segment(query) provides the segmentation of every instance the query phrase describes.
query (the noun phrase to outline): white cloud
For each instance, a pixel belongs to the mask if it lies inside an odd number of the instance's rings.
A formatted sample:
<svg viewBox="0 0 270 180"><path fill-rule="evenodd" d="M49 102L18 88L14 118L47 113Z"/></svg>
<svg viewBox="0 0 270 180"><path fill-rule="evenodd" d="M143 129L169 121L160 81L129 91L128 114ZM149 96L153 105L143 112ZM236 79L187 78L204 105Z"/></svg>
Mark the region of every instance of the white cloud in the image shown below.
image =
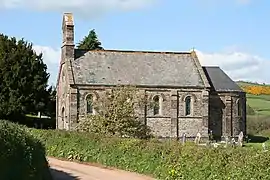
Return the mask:
<svg viewBox="0 0 270 180"><path fill-rule="evenodd" d="M270 83L270 72L269 74L270 61L258 56L243 52L239 51L235 51L211 53L202 52L198 50L196 50L198 56L202 65L207 66L219 66L234 80L245 80L262 83ZM60 58L60 49L54 49L50 47L42 46L34 46L35 51L38 53L42 52L44 61L48 67L48 72L51 74L49 82L55 84L59 68Z"/></svg>
<svg viewBox="0 0 270 180"><path fill-rule="evenodd" d="M59 13L68 12L72 12L76 15L83 17L87 17L90 18L99 16L108 13L112 11L130 11L146 7L158 1L159 0L0 0L0 8L10 9L19 8L24 8L33 10L38 11L44 11L61 12Z"/></svg>
<svg viewBox="0 0 270 180"><path fill-rule="evenodd" d="M247 53L238 51L225 52L217 53L207 53L199 51L196 51L202 65L209 66L219 66L234 80L244 80L262 83L270 83L270 75L269 70L270 64L270 60L265 59L261 57Z"/></svg>
<svg viewBox="0 0 270 180"><path fill-rule="evenodd" d="M50 73L49 84L51 84L49 85L54 84L55 86L59 69L60 59L60 49L55 49L50 47L44 46L33 46L33 48L38 54L41 53L43 54L43 60L44 62L47 66L47 72Z"/></svg>

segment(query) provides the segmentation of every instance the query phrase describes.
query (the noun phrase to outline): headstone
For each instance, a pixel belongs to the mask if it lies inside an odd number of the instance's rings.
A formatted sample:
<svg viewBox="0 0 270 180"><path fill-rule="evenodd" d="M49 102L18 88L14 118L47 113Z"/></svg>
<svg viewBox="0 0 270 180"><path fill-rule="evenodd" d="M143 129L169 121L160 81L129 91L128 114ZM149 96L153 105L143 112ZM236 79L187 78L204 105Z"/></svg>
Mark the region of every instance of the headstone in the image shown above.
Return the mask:
<svg viewBox="0 0 270 180"><path fill-rule="evenodd" d="M227 147L229 142L229 137L227 135L225 138L225 147Z"/></svg>
<svg viewBox="0 0 270 180"><path fill-rule="evenodd" d="M216 148L217 148L219 144L217 143L213 143L213 147Z"/></svg>
<svg viewBox="0 0 270 180"><path fill-rule="evenodd" d="M213 139L213 132L214 131L210 130L209 137L209 138L212 143Z"/></svg>
<svg viewBox="0 0 270 180"><path fill-rule="evenodd" d="M262 148L264 152L268 151L265 143L262 143Z"/></svg>
<svg viewBox="0 0 270 180"><path fill-rule="evenodd" d="M232 146L235 146L236 144L236 142L234 138L232 138L231 143L232 141Z"/></svg>
<svg viewBox="0 0 270 180"><path fill-rule="evenodd" d="M196 143L194 144L199 144L200 143L201 135L199 132L197 134L194 142Z"/></svg>
<svg viewBox="0 0 270 180"><path fill-rule="evenodd" d="M242 147L243 145L243 138L244 136L242 131L241 131L238 137L238 145Z"/></svg>
<svg viewBox="0 0 270 180"><path fill-rule="evenodd" d="M186 140L186 133L183 133L182 138L182 144L185 144Z"/></svg>

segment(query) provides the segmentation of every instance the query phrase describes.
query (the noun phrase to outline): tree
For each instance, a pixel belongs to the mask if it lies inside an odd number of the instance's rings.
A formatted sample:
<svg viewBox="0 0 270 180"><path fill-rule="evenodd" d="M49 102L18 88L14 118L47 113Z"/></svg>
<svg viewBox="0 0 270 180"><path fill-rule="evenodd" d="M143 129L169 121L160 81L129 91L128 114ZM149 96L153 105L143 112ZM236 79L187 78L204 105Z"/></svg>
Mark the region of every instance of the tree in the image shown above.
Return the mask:
<svg viewBox="0 0 270 180"><path fill-rule="evenodd" d="M47 91L47 97L45 107L44 114L51 117L51 118L55 118L56 114L56 87L52 86L50 86Z"/></svg>
<svg viewBox="0 0 270 180"><path fill-rule="evenodd" d="M146 105L145 96L140 97L135 89L131 87L119 87L114 89L111 93L107 92L105 96L100 97L98 100L93 102L94 108L97 113L96 115L91 115L85 119L81 121L77 127L77 130L87 132L95 133L109 136L128 137L142 138L146 138L150 137L150 131L149 127L142 122L139 118L136 109L142 108Z"/></svg>
<svg viewBox="0 0 270 180"><path fill-rule="evenodd" d="M47 66L43 63L42 54L36 54L32 47L32 44L24 40L25 39L18 40L14 37L9 38L9 37L0 33L0 118L6 118L10 119L15 118L20 115L27 113L36 112L40 105L46 101L47 97L47 84L49 76L47 72Z"/></svg>
<svg viewBox="0 0 270 180"><path fill-rule="evenodd" d="M87 37L86 35L82 41L81 40L77 47L78 49L93 50L101 50L104 48L101 46L101 42L98 39L98 37L95 31L95 29L92 29L89 33Z"/></svg>

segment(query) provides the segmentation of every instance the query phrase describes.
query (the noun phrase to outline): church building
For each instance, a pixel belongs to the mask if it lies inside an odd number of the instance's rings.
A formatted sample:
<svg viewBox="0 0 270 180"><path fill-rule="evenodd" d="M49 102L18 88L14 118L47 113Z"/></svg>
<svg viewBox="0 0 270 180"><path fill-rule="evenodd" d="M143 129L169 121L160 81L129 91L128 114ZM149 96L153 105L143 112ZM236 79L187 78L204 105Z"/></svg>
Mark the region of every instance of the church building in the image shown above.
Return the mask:
<svg viewBox="0 0 270 180"><path fill-rule="evenodd" d="M215 137L220 138L226 136L235 137L242 131L246 135L246 94L221 68L214 66L205 67L201 65L195 51L185 52L168 52L113 50L95 50L91 51L87 50L76 49L74 43L74 22L72 14L66 12L63 17L62 30L63 40L60 65L57 82L57 100L56 125L57 129L73 130L77 123L88 114L96 113L88 103L95 100L96 101L108 91L119 85L135 85L141 95L147 95L149 101L153 101L159 104L156 108L142 108L141 113L145 123L150 127L154 135L158 137L169 138L181 137L184 132L187 138L194 138L198 132L204 137L208 137L210 131Z"/></svg>

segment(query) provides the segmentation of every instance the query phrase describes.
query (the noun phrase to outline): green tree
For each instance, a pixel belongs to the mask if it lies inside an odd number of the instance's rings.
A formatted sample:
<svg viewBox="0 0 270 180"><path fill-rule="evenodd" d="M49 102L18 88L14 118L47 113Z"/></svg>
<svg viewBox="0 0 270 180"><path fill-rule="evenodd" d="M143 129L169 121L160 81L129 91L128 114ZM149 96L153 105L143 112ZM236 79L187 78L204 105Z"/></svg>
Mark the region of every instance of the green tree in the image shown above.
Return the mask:
<svg viewBox="0 0 270 180"><path fill-rule="evenodd" d="M46 101L47 97L47 84L49 76L47 72L47 67L44 63L42 58L42 54L36 54L32 47L32 44L24 40L25 39L18 40L14 37L9 38L9 37L0 33L0 118L4 118L11 119L15 118L19 115L22 115L26 113L36 112L40 105Z"/></svg>
<svg viewBox="0 0 270 180"><path fill-rule="evenodd" d="M98 39L97 32L96 34L95 29L92 29L87 36L85 36L83 40L78 43L77 47L78 49L93 50L101 50L104 48L101 46L101 42Z"/></svg>
<svg viewBox="0 0 270 180"><path fill-rule="evenodd" d="M47 91L48 95L47 93L47 98L45 106L44 114L51 117L51 118L55 118L56 114L56 87L54 86L50 86Z"/></svg>

